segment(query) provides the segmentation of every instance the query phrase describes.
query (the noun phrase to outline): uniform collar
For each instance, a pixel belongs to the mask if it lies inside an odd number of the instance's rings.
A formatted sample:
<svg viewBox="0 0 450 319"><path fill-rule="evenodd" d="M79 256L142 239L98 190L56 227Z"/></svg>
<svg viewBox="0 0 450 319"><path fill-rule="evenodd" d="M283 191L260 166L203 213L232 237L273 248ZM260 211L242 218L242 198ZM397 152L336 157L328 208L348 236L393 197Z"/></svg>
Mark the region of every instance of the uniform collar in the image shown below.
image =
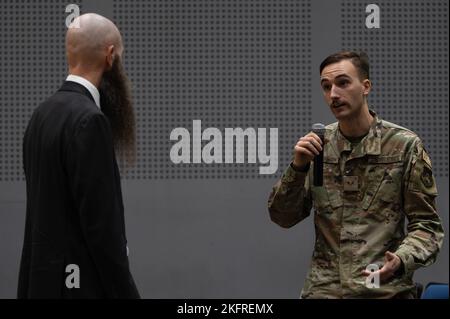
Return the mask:
<svg viewBox="0 0 450 319"><path fill-rule="evenodd" d="M370 113L374 118L368 133L354 149L349 156L347 160L354 158L361 157L367 155L380 155L381 151L381 131L382 121L373 110L369 109ZM325 139L331 148L333 153L339 158L342 151L351 151L352 149L351 144L340 131L337 121L329 126L325 134Z"/></svg>

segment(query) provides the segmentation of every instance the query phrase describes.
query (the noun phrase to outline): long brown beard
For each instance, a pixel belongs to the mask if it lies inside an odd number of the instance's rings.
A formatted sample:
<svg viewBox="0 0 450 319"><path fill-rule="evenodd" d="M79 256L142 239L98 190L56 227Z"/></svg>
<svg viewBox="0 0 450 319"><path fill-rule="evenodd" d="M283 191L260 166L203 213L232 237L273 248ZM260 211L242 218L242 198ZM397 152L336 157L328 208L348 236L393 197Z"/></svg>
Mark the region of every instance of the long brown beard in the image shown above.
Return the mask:
<svg viewBox="0 0 450 319"><path fill-rule="evenodd" d="M132 104L130 84L119 57L113 63L112 68L103 74L99 89L100 95L100 103L102 111L108 118L112 129L114 145L121 163L128 167L132 166L135 162L136 156L135 133L135 118Z"/></svg>

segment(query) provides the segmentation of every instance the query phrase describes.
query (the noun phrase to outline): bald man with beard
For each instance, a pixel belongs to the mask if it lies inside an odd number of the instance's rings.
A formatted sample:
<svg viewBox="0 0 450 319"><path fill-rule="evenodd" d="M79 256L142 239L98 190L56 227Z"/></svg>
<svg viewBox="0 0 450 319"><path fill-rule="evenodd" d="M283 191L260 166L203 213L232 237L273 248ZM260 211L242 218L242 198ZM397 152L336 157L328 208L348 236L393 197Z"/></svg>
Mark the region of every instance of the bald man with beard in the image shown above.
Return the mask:
<svg viewBox="0 0 450 319"><path fill-rule="evenodd" d="M125 165L133 164L135 149L135 128L128 81L122 67L123 42L119 31L111 21L97 14L85 14L75 19L67 31L66 45L69 75L59 90L36 108L28 125L23 142L23 163L26 179L27 200L25 234L19 275L18 298L140 298L129 268L128 253L119 170L116 161L116 152Z"/></svg>

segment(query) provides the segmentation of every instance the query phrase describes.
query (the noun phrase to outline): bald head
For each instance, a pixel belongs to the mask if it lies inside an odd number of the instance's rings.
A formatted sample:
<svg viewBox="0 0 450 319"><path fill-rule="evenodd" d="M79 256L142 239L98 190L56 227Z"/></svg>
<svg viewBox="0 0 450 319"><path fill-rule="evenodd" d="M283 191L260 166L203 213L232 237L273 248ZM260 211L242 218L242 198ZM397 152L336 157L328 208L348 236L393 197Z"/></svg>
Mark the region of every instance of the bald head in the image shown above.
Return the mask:
<svg viewBox="0 0 450 319"><path fill-rule="evenodd" d="M102 72L110 67L114 59L121 56L123 48L122 39L119 31L112 21L98 14L89 13L80 16L75 19L69 27L66 36L66 51L70 73Z"/></svg>

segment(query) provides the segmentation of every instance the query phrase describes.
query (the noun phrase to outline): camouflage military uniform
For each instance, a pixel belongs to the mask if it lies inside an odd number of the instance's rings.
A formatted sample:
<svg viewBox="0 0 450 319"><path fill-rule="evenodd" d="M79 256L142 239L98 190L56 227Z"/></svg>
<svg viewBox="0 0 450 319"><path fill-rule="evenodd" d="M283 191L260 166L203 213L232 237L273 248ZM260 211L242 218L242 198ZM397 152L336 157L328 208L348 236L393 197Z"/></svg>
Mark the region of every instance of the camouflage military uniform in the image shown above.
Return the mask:
<svg viewBox="0 0 450 319"><path fill-rule="evenodd" d="M416 268L433 264L443 242L443 228L435 207L436 187L432 173L430 160L419 137L409 130L381 119L371 110L374 120L369 132L353 150L351 144L342 134L336 123L326 126L324 152L324 187L313 186L312 164L307 172L299 172L290 165L274 187L268 202L271 219L283 227L291 227L308 216L313 205L316 237L311 266L302 293L302 298L373 298L414 297L413 273ZM398 255L403 263L402 272L376 288L368 288L362 273L369 264L384 265L384 254L388 250ZM405 233L405 216L409 221Z"/></svg>

